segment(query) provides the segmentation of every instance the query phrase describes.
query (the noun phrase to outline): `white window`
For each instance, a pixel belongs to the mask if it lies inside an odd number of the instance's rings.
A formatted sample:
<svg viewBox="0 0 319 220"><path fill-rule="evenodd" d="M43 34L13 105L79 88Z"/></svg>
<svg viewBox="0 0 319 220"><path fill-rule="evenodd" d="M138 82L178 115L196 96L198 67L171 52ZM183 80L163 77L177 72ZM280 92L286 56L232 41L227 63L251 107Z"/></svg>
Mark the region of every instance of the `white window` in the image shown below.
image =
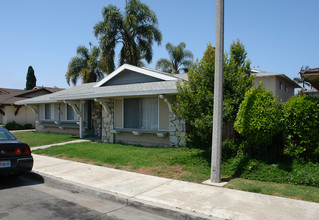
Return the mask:
<svg viewBox="0 0 319 220"><path fill-rule="evenodd" d="M288 92L288 86L285 86L285 92Z"/></svg>
<svg viewBox="0 0 319 220"><path fill-rule="evenodd" d="M75 113L73 109L70 105L66 105L66 120L74 121L78 120L78 117Z"/></svg>
<svg viewBox="0 0 319 220"><path fill-rule="evenodd" d="M52 104L45 104L44 109L45 107L44 115L44 119L47 120L53 120L54 118L54 105Z"/></svg>
<svg viewBox="0 0 319 220"><path fill-rule="evenodd" d="M140 129L151 130L158 130L158 98L126 98L128 99L124 99L124 128Z"/></svg>
<svg viewBox="0 0 319 220"><path fill-rule="evenodd" d="M283 89L283 85L282 82L280 82L279 87L280 91L281 90Z"/></svg>

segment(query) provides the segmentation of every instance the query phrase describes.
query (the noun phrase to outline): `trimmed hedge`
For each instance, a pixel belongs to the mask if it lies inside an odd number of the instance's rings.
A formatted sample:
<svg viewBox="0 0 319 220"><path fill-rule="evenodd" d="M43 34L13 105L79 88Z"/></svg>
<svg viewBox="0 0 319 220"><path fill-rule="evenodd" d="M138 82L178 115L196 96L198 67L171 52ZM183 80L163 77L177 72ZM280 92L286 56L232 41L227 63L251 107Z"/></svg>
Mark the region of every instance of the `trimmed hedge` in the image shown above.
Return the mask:
<svg viewBox="0 0 319 220"><path fill-rule="evenodd" d="M222 174L225 176L246 178L246 179L280 183L285 183L297 185L305 185L310 186L319 187L319 163L302 163L295 161L291 163L279 163L269 164L265 162L258 160L254 159L242 154L222 162Z"/></svg>
<svg viewBox="0 0 319 220"><path fill-rule="evenodd" d="M284 133L285 145L284 152L290 156L296 158L314 161L319 161L319 99L315 97L304 95L299 95L291 98L284 104L283 109Z"/></svg>
<svg viewBox="0 0 319 220"><path fill-rule="evenodd" d="M281 132L282 128L281 123L281 109L279 101L274 97L271 90L265 90L262 83L260 83L257 88L253 88L246 92L244 99L239 108L234 126L235 130L241 135L249 142L251 146L255 146L254 148L258 147L262 145L268 146L272 144L273 137Z"/></svg>

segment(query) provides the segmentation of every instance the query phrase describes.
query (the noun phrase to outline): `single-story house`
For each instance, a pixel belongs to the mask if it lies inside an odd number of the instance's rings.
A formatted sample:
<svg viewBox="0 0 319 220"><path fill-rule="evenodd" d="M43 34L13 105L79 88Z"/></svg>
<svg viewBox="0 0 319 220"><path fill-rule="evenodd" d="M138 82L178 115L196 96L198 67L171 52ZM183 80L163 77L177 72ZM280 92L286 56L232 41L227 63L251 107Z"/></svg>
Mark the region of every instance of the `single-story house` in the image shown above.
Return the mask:
<svg viewBox="0 0 319 220"><path fill-rule="evenodd" d="M312 86L319 91L319 68L312 68L314 69L310 69L305 71L300 71L300 74L311 83Z"/></svg>
<svg viewBox="0 0 319 220"><path fill-rule="evenodd" d="M103 142L131 144L146 146L179 146L184 144L185 127L185 122L177 117L170 106L176 102L176 97L177 91L176 82L179 80L183 81L188 79L187 74L169 74L146 68L142 68L124 64L99 82L82 84L59 92L16 102L19 105L26 105L32 108L36 115L36 131L42 132L80 134L80 139L85 135L100 137Z"/></svg>
<svg viewBox="0 0 319 220"><path fill-rule="evenodd" d="M16 105L15 102L28 99L39 96L51 93L62 90L58 88L42 87L36 87L31 90L12 89L4 88L0 88L0 124L6 124L13 121L21 125L30 124L33 126L35 126L36 117L30 108L25 107L27 106Z"/></svg>
<svg viewBox="0 0 319 220"><path fill-rule="evenodd" d="M274 96L275 96L280 100L284 102L286 102L290 97L294 95L295 91L293 91L297 88L301 88L299 85L284 74L268 72L263 72L258 70L252 69L252 74L255 74L254 85L254 86L258 86L259 82L263 82L265 89L269 89L273 91Z"/></svg>
<svg viewBox="0 0 319 220"><path fill-rule="evenodd" d="M177 87L175 82L188 80L187 74L170 74L147 68L142 68L125 64L98 82L82 84L65 90L50 94L16 102L17 105L26 105L33 109L36 116L36 130L40 132L69 134L78 135L82 138L86 135L100 138L103 142L114 143L120 143L147 146L180 146L184 144L186 128L185 121L179 118L172 110L172 105L176 104ZM258 71L252 73L256 74L255 84L262 80L266 89L272 89L277 96L285 101L294 94L294 88L298 88L299 86L283 74L267 73Z"/></svg>

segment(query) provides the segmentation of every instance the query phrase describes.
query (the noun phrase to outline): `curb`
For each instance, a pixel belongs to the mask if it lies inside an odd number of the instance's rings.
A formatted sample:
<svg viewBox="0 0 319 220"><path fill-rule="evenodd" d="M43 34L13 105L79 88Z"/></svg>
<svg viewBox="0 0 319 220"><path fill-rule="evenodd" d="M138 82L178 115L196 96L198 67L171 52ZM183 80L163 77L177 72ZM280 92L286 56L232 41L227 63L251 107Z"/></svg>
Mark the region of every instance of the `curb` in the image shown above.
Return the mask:
<svg viewBox="0 0 319 220"><path fill-rule="evenodd" d="M173 218L177 220L220 220L221 218L206 216L202 214L189 212L184 210L177 210L171 207L163 205L155 204L147 201L121 195L113 193L108 191L90 187L74 182L68 181L35 171L31 171L37 174L42 176L45 184L57 186L67 189L71 191L78 192L89 195L95 196L101 199L109 200L115 202L125 205L125 206L135 208L144 211L157 214L164 217Z"/></svg>

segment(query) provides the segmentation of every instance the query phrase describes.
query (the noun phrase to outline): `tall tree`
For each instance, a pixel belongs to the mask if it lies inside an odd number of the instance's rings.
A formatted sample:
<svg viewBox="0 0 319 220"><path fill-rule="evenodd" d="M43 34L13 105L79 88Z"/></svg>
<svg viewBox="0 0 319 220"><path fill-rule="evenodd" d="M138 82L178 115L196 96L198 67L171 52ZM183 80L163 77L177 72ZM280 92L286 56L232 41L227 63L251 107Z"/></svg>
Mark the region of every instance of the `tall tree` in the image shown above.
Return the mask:
<svg viewBox="0 0 319 220"><path fill-rule="evenodd" d="M154 41L160 45L163 36L158 28L158 22L157 17L154 12L150 9L148 5L142 3L138 0L128 0L125 9L125 13L121 13L120 9L113 5L109 5L102 10L102 16L103 20L97 23L94 27L94 34L99 40L100 46L102 50L102 55L101 59L103 70L109 73L115 70L114 58L115 56L115 49L118 44L122 44L119 56L119 66L125 63L137 66L144 66L142 60L145 59L147 63L151 62L153 57L152 46Z"/></svg>
<svg viewBox="0 0 319 220"><path fill-rule="evenodd" d="M193 55L191 51L185 49L186 45L184 42L183 42L176 46L175 46L170 43L166 43L166 50L168 51L169 55L169 59L163 58L157 61L156 65L156 69L160 69L164 72L167 72L176 74L182 72L180 71L187 72L192 67L193 63Z"/></svg>
<svg viewBox="0 0 319 220"><path fill-rule="evenodd" d="M300 78L297 77L292 80L294 81L298 84L302 84L302 88L305 88L305 84L307 86L311 86L311 84L301 75L301 71L306 71L310 69L310 67L308 66L302 66L299 73L300 74Z"/></svg>
<svg viewBox="0 0 319 220"><path fill-rule="evenodd" d="M30 90L34 88L36 85L36 81L37 81L35 76L33 67L31 65L30 67L29 65L27 74L26 79L26 90Z"/></svg>
<svg viewBox="0 0 319 220"><path fill-rule="evenodd" d="M68 85L69 83L69 86L71 81L75 86L79 78L81 78L83 83L95 82L101 80L104 76L104 74L100 66L100 60L99 62L100 53L100 49L96 46L92 46L90 42L90 50L84 46L78 46L76 53L77 53L77 56L73 57L70 61L68 65L68 69L66 75L65 75Z"/></svg>
<svg viewBox="0 0 319 220"><path fill-rule="evenodd" d="M202 148L207 149L211 147L212 135L213 108L214 98L214 79L215 57L215 49L210 43L204 53L203 58L195 63L193 68L188 72L188 81L177 83L178 92L177 97L179 101L175 109L180 118L185 120L189 127L188 131L186 135L187 146ZM244 98L245 92L249 90L253 84L253 76L251 75L250 62L247 58L247 52L246 52L243 44L238 40L230 45L230 51L224 55L224 73L223 120L224 124L233 124L240 105Z"/></svg>

